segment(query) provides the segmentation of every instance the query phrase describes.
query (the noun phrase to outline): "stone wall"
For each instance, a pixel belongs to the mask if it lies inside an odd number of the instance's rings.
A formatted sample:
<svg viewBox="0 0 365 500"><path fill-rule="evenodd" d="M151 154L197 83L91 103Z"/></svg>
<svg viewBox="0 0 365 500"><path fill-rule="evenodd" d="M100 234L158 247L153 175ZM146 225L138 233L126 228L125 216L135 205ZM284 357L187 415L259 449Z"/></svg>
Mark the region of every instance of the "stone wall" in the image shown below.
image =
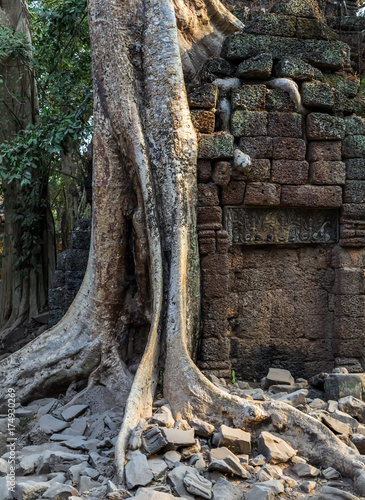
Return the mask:
<svg viewBox="0 0 365 500"><path fill-rule="evenodd" d="M202 273L202 340L199 363L201 368L228 377L232 368L241 377L258 378L264 375L270 365L288 368L297 376L306 376L338 366L346 366L351 372L364 369L365 311L364 247L365 225L365 138L364 103L359 92L359 83L352 74L349 48L321 20L315 2L296 2L276 2L273 10L256 19L240 34L227 37L221 57L208 60L202 72L202 86L190 88L189 101L194 124L199 134L198 191L198 225Z"/></svg>

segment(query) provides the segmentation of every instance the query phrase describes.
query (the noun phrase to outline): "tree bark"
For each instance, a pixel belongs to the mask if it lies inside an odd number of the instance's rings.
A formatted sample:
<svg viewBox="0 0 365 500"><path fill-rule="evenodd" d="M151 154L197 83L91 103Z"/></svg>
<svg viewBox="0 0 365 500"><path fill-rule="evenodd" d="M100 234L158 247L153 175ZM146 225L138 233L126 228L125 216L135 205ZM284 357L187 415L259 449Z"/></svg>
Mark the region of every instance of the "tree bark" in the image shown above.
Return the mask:
<svg viewBox="0 0 365 500"><path fill-rule="evenodd" d="M53 221L49 206L48 187L48 178L40 169L33 173L31 186L21 187L20 181L3 182L5 223L0 290L0 327L9 329L1 332L0 338L4 339L15 326L37 314L46 306L51 276L55 266L55 247ZM37 92L34 78L30 64L14 56L9 56L0 60L0 70L3 81L0 89L1 121L2 125L0 135L1 140L11 141L20 131L37 120L38 112ZM24 34L25 40L31 43L28 8L25 0L0 0L0 23L16 32ZM24 254L24 246L22 242L22 231L19 219L28 216L27 211L31 210L38 216L38 222L32 230L31 238L38 241L31 247L32 253L27 268L17 265ZM13 219L17 214L17 220Z"/></svg>
<svg viewBox="0 0 365 500"><path fill-rule="evenodd" d="M184 3L168 0L88 0L92 46L95 99L93 234L87 273L79 293L66 316L58 325L0 364L4 381L3 388L16 387L18 400L24 402L79 379L89 377L88 387L73 400L91 402L96 410L107 404L125 404L125 415L116 446L116 463L121 483L124 479L125 452L131 432L141 418L150 416L158 373L158 360L164 359L164 391L176 418L196 415L215 423L225 423L257 429L268 426L278 434L285 432L285 438L324 465L331 465L356 480L359 491L365 493L365 464L363 458L346 446L319 422L281 402L260 403L244 400L221 391L200 373L193 360L199 320L199 268L195 222L197 138L191 121L183 77L183 61L188 61L186 74L193 76L199 71L201 62L208 56L207 25L211 25L215 37L237 29L238 23L229 16L218 1L189 0ZM144 352L134 378L128 369L127 340L133 334L136 317L150 329L144 345ZM131 246L134 259L134 280L130 279L129 258ZM190 50L180 41L190 40ZM218 43L211 54L217 55ZM204 57L199 55L201 45Z"/></svg>

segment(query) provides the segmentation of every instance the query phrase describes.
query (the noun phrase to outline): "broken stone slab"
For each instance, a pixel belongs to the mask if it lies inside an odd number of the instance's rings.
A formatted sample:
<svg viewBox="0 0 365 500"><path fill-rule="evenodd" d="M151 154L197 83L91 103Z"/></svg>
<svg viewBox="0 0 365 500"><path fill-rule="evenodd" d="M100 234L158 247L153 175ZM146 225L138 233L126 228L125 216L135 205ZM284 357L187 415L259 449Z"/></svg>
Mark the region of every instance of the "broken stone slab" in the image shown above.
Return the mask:
<svg viewBox="0 0 365 500"><path fill-rule="evenodd" d="M137 486L145 486L150 483L153 479L153 474L150 468L149 468L146 456L138 451L134 451L127 454L130 459L125 467L125 471L126 483L129 490Z"/></svg>
<svg viewBox="0 0 365 500"><path fill-rule="evenodd" d="M346 413L336 409L329 415L335 419L348 425L354 430L358 428L359 424L357 420Z"/></svg>
<svg viewBox="0 0 365 500"><path fill-rule="evenodd" d="M348 414L352 417L355 417L360 423L365 424L365 403L359 399L352 396L348 396L340 399L338 403L339 410Z"/></svg>
<svg viewBox="0 0 365 500"><path fill-rule="evenodd" d="M68 422L79 416L85 412L88 408L88 405L74 405L60 412L64 420Z"/></svg>
<svg viewBox="0 0 365 500"><path fill-rule="evenodd" d="M360 500L357 496L334 487L328 486L324 486L322 489L319 497L318 500Z"/></svg>
<svg viewBox="0 0 365 500"><path fill-rule="evenodd" d="M62 451L55 451L50 454L48 461L49 467L53 472L67 472L72 465L76 465L88 460L88 456L86 455L69 453ZM42 465L44 468L44 463L41 462L36 472L39 473L39 469ZM48 459L44 456L43 461Z"/></svg>
<svg viewBox="0 0 365 500"><path fill-rule="evenodd" d="M327 480L335 480L340 478L341 476L341 475L337 470L332 467L328 467L328 468L322 471L322 473L323 477Z"/></svg>
<svg viewBox="0 0 365 500"><path fill-rule="evenodd" d="M224 458L219 460L212 461L208 467L208 471L218 471L224 474L233 474L239 477L246 478L246 479L252 477L245 468L243 468L239 461L235 458L230 457L229 455Z"/></svg>
<svg viewBox="0 0 365 500"><path fill-rule="evenodd" d="M326 379L324 383L325 396L327 400L338 400L348 396L352 396L357 399L362 399L362 377L358 375L354 374L331 373Z"/></svg>
<svg viewBox="0 0 365 500"><path fill-rule="evenodd" d="M265 465L266 461L265 455L259 454L251 460L252 465L257 466L261 466Z"/></svg>
<svg viewBox="0 0 365 500"><path fill-rule="evenodd" d="M294 385L295 381L290 372L287 370L276 368L270 368L268 374L265 378L263 382L264 385L264 389L268 389L272 385L290 385L288 386Z"/></svg>
<svg viewBox="0 0 365 500"><path fill-rule="evenodd" d="M169 443L168 439L165 436L162 431L157 425L152 428L142 432L142 438L141 438L144 451L146 452L147 456L153 455Z"/></svg>
<svg viewBox="0 0 365 500"><path fill-rule="evenodd" d="M327 416L324 416L322 420L324 424L328 426L332 431L338 434L342 434L346 436L350 436L352 434L352 430L350 426L330 416L326 415Z"/></svg>
<svg viewBox="0 0 365 500"><path fill-rule="evenodd" d="M219 478L217 482L213 485L213 500L243 500L242 490L233 484L228 481L224 478Z"/></svg>
<svg viewBox="0 0 365 500"><path fill-rule="evenodd" d="M279 397L278 401L282 401L295 407L301 405L305 405L306 403L306 397L308 394L308 390L306 389L303 389L296 391L280 398Z"/></svg>
<svg viewBox="0 0 365 500"><path fill-rule="evenodd" d="M185 431L184 430L176 429L162 428L162 433L166 440L168 445L171 445L175 447L186 446L191 446L195 445L194 429L190 429Z"/></svg>
<svg viewBox="0 0 365 500"><path fill-rule="evenodd" d="M231 428L225 425L221 425L219 432L214 435L214 442L218 446L223 446L229 449L234 453L238 453L249 454L251 451L251 434L240 429L235 428Z"/></svg>
<svg viewBox="0 0 365 500"><path fill-rule="evenodd" d="M62 500L67 499L71 496L80 497L79 492L72 486L59 483L55 482L43 493L42 498L48 498L54 500Z"/></svg>
<svg viewBox="0 0 365 500"><path fill-rule="evenodd" d="M306 493L310 493L316 488L317 484L315 481L305 481L300 484L300 488Z"/></svg>
<svg viewBox="0 0 365 500"><path fill-rule="evenodd" d="M149 457L147 461L148 466L151 470L154 478L156 480L163 478L168 469L168 466L165 460L161 457L157 455L156 455Z"/></svg>
<svg viewBox="0 0 365 500"><path fill-rule="evenodd" d="M132 497L136 500L185 500L185 498L189 499L190 498L195 498L190 496L189 497L176 497L170 494L156 491L151 490L153 491L148 492L144 492L137 495L138 496Z"/></svg>
<svg viewBox="0 0 365 500"><path fill-rule="evenodd" d="M245 500L274 500L276 496L274 492L270 487L266 486L262 486L262 484L255 484L252 489L248 491L245 495Z"/></svg>
<svg viewBox="0 0 365 500"><path fill-rule="evenodd" d="M237 458L228 448L224 447L219 447L221 448L212 448L209 452L209 458L210 462L223 459L228 456L232 458L237 460Z"/></svg>
<svg viewBox="0 0 365 500"><path fill-rule="evenodd" d="M101 485L97 482L91 479L89 476L81 475L78 487L81 495L91 490L100 486Z"/></svg>
<svg viewBox="0 0 365 500"><path fill-rule="evenodd" d="M189 493L210 500L212 497L212 482L200 475L196 469L187 472L183 480L185 487Z"/></svg>
<svg viewBox="0 0 365 500"><path fill-rule="evenodd" d="M41 482L29 481L27 482L16 482L14 496L15 499L18 500L35 499L41 497L43 494L50 486L48 482Z"/></svg>
<svg viewBox="0 0 365 500"><path fill-rule="evenodd" d="M39 421L38 423L41 430L47 434L52 434L57 433L69 427L69 424L66 422L56 418L48 414L45 414L47 415L42 416Z"/></svg>
<svg viewBox="0 0 365 500"><path fill-rule="evenodd" d="M136 427L132 430L128 445L130 450L136 450L142 447L143 443L143 438L142 440L143 433L147 433L148 431L153 429L156 428L155 426L151 428L147 426L146 420L142 419L144 420L139 421ZM159 429L158 432L160 432ZM148 437L147 440L148 442Z"/></svg>
<svg viewBox="0 0 365 500"><path fill-rule="evenodd" d="M197 418L194 418L189 421L189 425L195 430L195 434L204 438L208 438L213 434L214 430L215 430L213 425L201 419Z"/></svg>
<svg viewBox="0 0 365 500"><path fill-rule="evenodd" d="M200 452L201 451L201 447L199 439L196 439L194 445L189 447L184 447L181 452L182 458L184 460L185 460Z"/></svg>
<svg viewBox="0 0 365 500"><path fill-rule="evenodd" d="M170 450L163 455L163 457L169 469L173 469L174 467L178 466L180 461L181 461L181 454L178 452L174 450Z"/></svg>
<svg viewBox="0 0 365 500"><path fill-rule="evenodd" d="M157 413L154 414L152 419L150 420L154 423L156 422L162 424L169 428L173 428L175 424L175 420L173 417L171 410L166 406L162 406Z"/></svg>
<svg viewBox="0 0 365 500"><path fill-rule="evenodd" d="M148 493L152 491L154 491L171 494L171 488L166 484L162 483L147 487L139 487L136 492L136 496L142 493Z"/></svg>
<svg viewBox="0 0 365 500"><path fill-rule="evenodd" d="M294 383L296 384L290 385L281 384L271 385L269 389L269 393L276 394L281 393L279 392L284 392L289 394L300 390L303 389L302 385L298 383Z"/></svg>
<svg viewBox="0 0 365 500"><path fill-rule="evenodd" d="M274 479L280 479L282 476L282 472L280 468L280 467L274 465L266 464L260 469L261 470L257 473L256 477L258 481L263 482Z"/></svg>
<svg viewBox="0 0 365 500"><path fill-rule="evenodd" d="M258 452L264 455L267 459L267 461L273 464L284 463L296 455L297 451L292 448L287 442L280 438L268 432L264 431L260 435L258 439Z"/></svg>
<svg viewBox="0 0 365 500"><path fill-rule="evenodd" d="M177 421L174 426L174 429L184 430L186 431L190 429L191 429L191 427L188 422L184 419L181 419Z"/></svg>
<svg viewBox="0 0 365 500"><path fill-rule="evenodd" d="M188 500L194 500L194 496L189 493L186 488L183 481L185 476L188 471L194 471L193 467L189 467L181 464L179 466L170 471L167 475L167 479L168 483L172 486L173 490L181 497L185 498Z"/></svg>
<svg viewBox="0 0 365 500"><path fill-rule="evenodd" d="M273 479L263 482L261 482L260 486L270 488L275 494L279 494L284 492L284 488L283 481Z"/></svg>
<svg viewBox="0 0 365 500"><path fill-rule="evenodd" d="M304 478L315 477L319 476L320 472L320 470L306 463L297 463L292 467L292 471L300 478Z"/></svg>
<svg viewBox="0 0 365 500"><path fill-rule="evenodd" d="M353 444L354 444L361 455L365 455L365 437L364 435L355 433L355 434L352 435L351 440Z"/></svg>
<svg viewBox="0 0 365 500"><path fill-rule="evenodd" d="M86 451L95 450L100 446L100 441L96 439L85 440L82 436L77 436L64 442L63 445L71 449L80 450Z"/></svg>

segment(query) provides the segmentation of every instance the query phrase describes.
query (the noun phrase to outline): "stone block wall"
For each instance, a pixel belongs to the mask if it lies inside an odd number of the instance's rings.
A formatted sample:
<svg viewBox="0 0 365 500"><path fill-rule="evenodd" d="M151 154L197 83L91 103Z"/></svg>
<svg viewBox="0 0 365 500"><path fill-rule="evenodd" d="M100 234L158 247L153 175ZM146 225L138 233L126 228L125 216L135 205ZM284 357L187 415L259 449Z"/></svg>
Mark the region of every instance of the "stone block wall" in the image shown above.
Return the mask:
<svg viewBox="0 0 365 500"><path fill-rule="evenodd" d="M364 253L365 191L365 106L359 90L359 82L351 75L350 48L319 20L317 9L308 2L291 2L277 2L273 10L246 27L243 33L226 38L221 58L209 59L202 71L202 85L189 88L189 99L194 125L199 135L198 168L198 227L202 275L202 340L199 364L203 371L229 377L232 369L241 377L261 378L270 365L288 368L297 376L308 376L338 366L345 366L351 371L362 371L365 366L365 298Z"/></svg>

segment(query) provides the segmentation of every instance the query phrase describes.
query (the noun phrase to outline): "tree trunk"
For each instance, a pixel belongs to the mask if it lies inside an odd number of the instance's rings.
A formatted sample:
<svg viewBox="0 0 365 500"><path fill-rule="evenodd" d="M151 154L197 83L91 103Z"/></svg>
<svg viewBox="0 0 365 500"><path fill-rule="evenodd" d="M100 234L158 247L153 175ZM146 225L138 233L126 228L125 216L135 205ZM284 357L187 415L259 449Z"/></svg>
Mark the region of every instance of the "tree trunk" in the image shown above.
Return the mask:
<svg viewBox="0 0 365 500"><path fill-rule="evenodd" d="M24 320L28 320L44 308L47 302L51 275L55 266L55 249L53 221L49 207L48 190L48 177L40 168L32 174L31 186L21 187L19 181L3 182L5 225L0 292L0 328L11 328L1 332L2 340L11 333L9 331ZM37 120L38 112L37 94L34 77L29 63L14 56L9 56L0 60L0 70L3 81L0 90L1 118L1 140L11 141L20 131ZM26 2L21 0L0 0L1 24L25 35L25 39L30 43L31 39L29 23L29 15ZM28 241L24 242L24 223L29 212L37 218L37 222L29 230ZM30 252L26 265L20 264L20 259L24 257L25 245ZM30 243L31 238L35 243Z"/></svg>
<svg viewBox="0 0 365 500"><path fill-rule="evenodd" d="M125 404L125 415L116 448L116 461L120 482L124 479L125 452L131 431L142 417L150 415L157 378L159 357L164 360L164 392L177 418L197 415L214 423L221 422L254 428L269 426L311 457L319 458L324 466L331 465L355 479L359 491L365 493L365 461L356 452L346 446L318 421L281 402L260 403L244 400L221 391L202 375L193 362L198 329L199 287L199 271L195 220L197 139L191 122L183 76L183 61L188 61L186 73L193 78L204 58L216 54L222 35L239 28L239 23L225 11L218 1L126 0L89 0L89 11L92 46L95 99L93 236L87 273L79 293L66 316L58 325L0 364L4 380L3 388L16 387L18 400L24 402L89 375L89 386L71 402L90 401L96 411L109 404ZM131 338L139 346L141 359L134 379L129 370L128 344ZM210 36L217 41L210 54L208 40Z"/></svg>

